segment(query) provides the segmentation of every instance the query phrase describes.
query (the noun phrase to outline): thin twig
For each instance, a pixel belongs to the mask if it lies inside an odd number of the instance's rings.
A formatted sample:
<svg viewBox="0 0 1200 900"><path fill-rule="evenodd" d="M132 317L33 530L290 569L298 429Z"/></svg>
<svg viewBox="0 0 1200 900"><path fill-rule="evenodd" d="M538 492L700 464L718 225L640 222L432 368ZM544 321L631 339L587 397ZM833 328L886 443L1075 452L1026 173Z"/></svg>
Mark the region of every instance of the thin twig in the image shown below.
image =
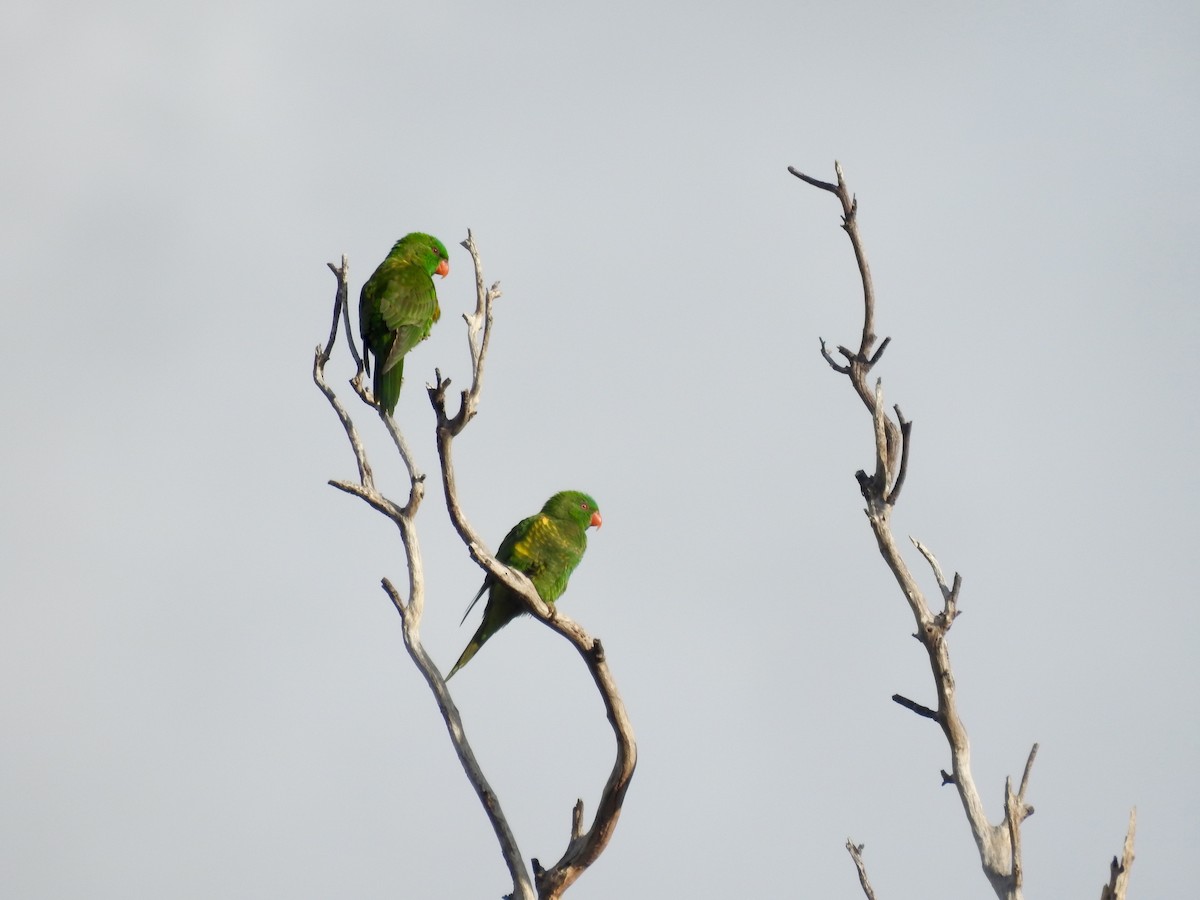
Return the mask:
<svg viewBox="0 0 1200 900"><path fill-rule="evenodd" d="M886 501L889 506L895 506L899 497L906 478L909 456L911 437L912 422L904 418L898 404L893 406L899 426L901 437L901 453L899 470ZM886 339L880 347L880 353L887 344Z"/></svg>
<svg viewBox="0 0 1200 900"><path fill-rule="evenodd" d="M833 370L841 374L849 375L851 370L849 366L844 366L834 361L828 350L824 338L820 339L821 354Z"/></svg>
<svg viewBox="0 0 1200 900"><path fill-rule="evenodd" d="M1032 747L1025 765L1018 793L1018 800L1024 805L1025 798L1033 764L1039 749L1039 744L1035 742ZM1026 816L1030 815L1034 810L1029 806Z"/></svg>
<svg viewBox="0 0 1200 900"><path fill-rule="evenodd" d="M868 365L873 368L880 359L887 348L890 345L891 339L890 337L885 337L869 360Z"/></svg>
<svg viewBox="0 0 1200 900"><path fill-rule="evenodd" d="M502 296L499 282L495 282L489 287L485 287L482 262L472 234L468 228L468 236L461 244L471 255L474 267L476 286L476 307L473 313L462 315L467 325L469 350L471 359L472 377L470 389L461 392L460 407L456 414L439 423L439 427L448 427L452 436L457 435L476 413L483 382L483 372L490 340L493 320L492 308L495 300ZM443 382L439 371L434 375L438 385L429 390L440 389L444 400L445 389L450 383L449 378Z"/></svg>
<svg viewBox="0 0 1200 900"><path fill-rule="evenodd" d="M358 497L363 500L374 509L398 524L405 515L405 511L394 502L373 489L357 483L332 479L327 482L333 487L344 492Z"/></svg>
<svg viewBox="0 0 1200 900"><path fill-rule="evenodd" d="M424 484L425 476L417 468L413 454L409 446L393 416L388 414L385 410L379 408L378 413L385 426L404 465L409 479L410 487L409 499L405 507L406 515L414 516L424 494Z"/></svg>
<svg viewBox="0 0 1200 900"><path fill-rule="evenodd" d="M836 195L838 192L838 185L833 184L816 179L803 173L791 166L788 166L788 171L796 177L811 185L830 192Z"/></svg>
<svg viewBox="0 0 1200 900"><path fill-rule="evenodd" d="M959 573L955 573L952 585L947 585L943 572L938 561L930 549L917 539L910 536L910 540L925 559L932 569L936 581L943 598L943 610L935 619L934 623L940 630L943 635L949 629L960 612L957 607L958 598L962 583L962 579Z"/></svg>
<svg viewBox="0 0 1200 900"><path fill-rule="evenodd" d="M360 436L346 409L326 382L324 374L325 366L329 360L338 331L339 310L346 306L348 293L347 281L349 268L348 259L344 254L340 266L328 265L338 281L335 293L333 321L328 342L324 347L318 346L314 357L313 376L314 382L329 402L345 431L357 464L360 482L367 490L374 492L373 474ZM348 343L354 343L347 332Z"/></svg>
<svg viewBox="0 0 1200 900"><path fill-rule="evenodd" d="M326 263L337 279L337 286L331 328L328 339L320 355L322 364L329 360L338 332L340 315L348 307L348 290L347 286L349 269L348 256L343 253L339 267L331 263ZM347 324L347 334L350 328Z"/></svg>
<svg viewBox="0 0 1200 900"><path fill-rule="evenodd" d="M923 717L938 721L938 713L934 710L899 694L894 694L891 699L898 704Z"/></svg>
<svg viewBox="0 0 1200 900"><path fill-rule="evenodd" d="M867 900L875 900L875 894L868 878L864 861L862 855L865 845L854 843L853 839L848 838L845 845L856 867L861 885Z"/></svg>
<svg viewBox="0 0 1200 900"><path fill-rule="evenodd" d="M1110 875L1108 883L1102 889L1101 900L1126 900L1127 889L1130 872L1134 859L1134 839L1136 828L1136 808L1132 808L1130 815L1126 835L1120 860L1114 856L1110 866Z"/></svg>

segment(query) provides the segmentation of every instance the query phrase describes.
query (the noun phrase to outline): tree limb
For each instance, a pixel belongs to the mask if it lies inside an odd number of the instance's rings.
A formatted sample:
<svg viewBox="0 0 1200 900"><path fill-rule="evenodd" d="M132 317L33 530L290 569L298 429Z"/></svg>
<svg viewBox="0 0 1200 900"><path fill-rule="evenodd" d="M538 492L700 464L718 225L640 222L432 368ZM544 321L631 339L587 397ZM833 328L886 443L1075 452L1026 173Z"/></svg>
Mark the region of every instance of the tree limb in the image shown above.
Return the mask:
<svg viewBox="0 0 1200 900"><path fill-rule="evenodd" d="M967 732L957 708L955 687L946 635L958 613L957 603L961 580L956 573L952 587L947 585L935 556L917 540L913 542L930 565L942 594L944 608L934 616L922 591L897 548L889 520L904 484L910 449L911 424L895 406L896 422L885 412L881 379L868 386L867 376L890 341L886 338L874 352L875 294L866 255L857 224L857 201L847 187L840 164L835 163L837 185L815 179L789 166L789 172L809 184L836 195L843 209L842 226L849 236L862 281L864 318L860 346L856 352L838 348L847 361L845 367L834 362L822 339L820 351L833 370L848 376L855 391L873 415L875 471L871 477L861 470L855 474L867 505L865 511L880 553L904 595L917 626L916 636L926 651L937 694L936 710L895 694L892 700L939 724L946 738L951 756L951 772L942 772L943 784L954 784L976 843L982 867L997 896L1003 900L1021 900L1020 824L1033 810L1023 802L1037 745L1029 756L1018 795L1006 783L1003 822L996 826L989 822L970 767L970 748Z"/></svg>
<svg viewBox="0 0 1200 900"><path fill-rule="evenodd" d="M898 704L906 708L920 716L938 721L938 712L899 694L894 694L891 699Z"/></svg>
<svg viewBox="0 0 1200 900"><path fill-rule="evenodd" d="M1101 900L1126 900L1126 894L1129 875L1134 858L1134 838L1136 827L1136 808L1131 810L1121 860L1114 856L1110 865L1110 877L1108 882L1102 889Z"/></svg>
<svg viewBox="0 0 1200 900"><path fill-rule="evenodd" d="M837 372L848 375L856 392L869 411L873 411L875 404L874 393L866 378L891 341L887 337L875 351L875 291L869 265L859 231L857 218L858 208L857 200L847 187L840 164L835 161L836 184L821 181L805 174L793 167L788 167L789 172L804 182L833 194L838 198L843 210L842 226L849 236L856 259L863 289L864 319L859 348L854 354L844 347L837 348L850 363L844 367L833 362L822 341L822 355ZM888 420L886 425L888 470L894 473L899 452L900 434L895 424Z"/></svg>
<svg viewBox="0 0 1200 900"><path fill-rule="evenodd" d="M348 314L348 263L344 255L340 266L329 265L338 281L334 307L333 322L328 344L317 347L313 373L314 381L330 403L347 434L359 471L359 482L331 480L330 485L363 500L394 523L400 532L408 570L408 597L406 602L389 579L382 579L382 586L401 617L403 638L407 651L431 688L464 771L477 794L496 835L513 882L513 898L532 900L537 895L515 838L503 814L498 799L488 783L466 737L460 715L449 694L442 676L424 648L420 638L420 625L424 604L424 583L422 557L414 523L424 492L424 477L417 469L407 443L394 418L381 410L377 410L406 468L409 478L409 497L403 508L376 489L364 445L351 417L325 379L324 371L336 340L339 318L346 320L346 340L358 369L350 384L365 404L375 406L364 382L365 365L356 352Z"/></svg>
<svg viewBox="0 0 1200 900"><path fill-rule="evenodd" d="M477 306L473 314L466 316L472 365L471 387L461 392L458 412L449 414L446 396L450 381L435 373L436 384L427 389L435 413L438 454L446 502L451 521L474 561L521 597L529 612L571 642L585 661L603 701L617 746L613 768L603 789L592 825L587 831L582 831L582 799L575 804L567 849L551 868L534 867L538 898L559 898L603 852L615 829L636 763L636 747L632 726L603 653L602 645L556 608L543 602L526 575L501 564L489 551L465 515L457 493L452 452L453 440L476 413L492 319L492 303L499 295L498 284L486 289L479 258L470 235L464 245L470 251L476 267Z"/></svg>
<svg viewBox="0 0 1200 900"><path fill-rule="evenodd" d="M559 898L603 852L615 829L636 763L636 745L630 721L599 642L556 608L543 602L526 575L501 564L489 551L465 515L457 493L452 453L453 440L476 414L491 328L493 302L500 294L498 283L486 288L480 259L470 233L463 245L471 254L476 272L477 303L474 313L463 317L467 322L472 371L470 388L461 392L459 410L451 416L447 409L446 393L451 381L435 373L436 384L427 389L435 413L438 454L447 508L453 524L475 562L521 597L530 613L570 641L581 655L599 691L617 744L615 763L601 794L592 827L582 831L583 801L575 803L567 848L560 860L547 870L537 864L533 866L539 899Z"/></svg>
<svg viewBox="0 0 1200 900"><path fill-rule="evenodd" d="M865 864L862 856L862 852L865 846L861 844L856 845L849 837L845 846L851 857L856 867L861 885L867 900L876 900L874 892L867 875Z"/></svg>

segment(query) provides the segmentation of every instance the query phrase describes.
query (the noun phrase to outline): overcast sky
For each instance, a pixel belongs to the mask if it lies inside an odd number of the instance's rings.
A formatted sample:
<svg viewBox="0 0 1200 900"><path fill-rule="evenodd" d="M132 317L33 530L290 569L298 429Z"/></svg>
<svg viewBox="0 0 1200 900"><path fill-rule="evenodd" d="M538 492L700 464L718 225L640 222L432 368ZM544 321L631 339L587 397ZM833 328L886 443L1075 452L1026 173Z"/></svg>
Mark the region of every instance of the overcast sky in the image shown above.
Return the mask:
<svg viewBox="0 0 1200 900"><path fill-rule="evenodd" d="M835 199L790 177L787 164L829 179L839 158L856 193L879 296L878 332L894 339L877 373L914 425L912 468L893 526L926 542L965 581L951 648L980 791L998 821L1004 784L1040 741L1023 841L1028 897L1096 896L1134 804L1140 816L1131 897L1180 897L1194 886L1200 746L1196 540L1198 417L1192 361L1200 335L1200 9L1193 3L741 3L700 12L693 3L46 3L8 4L0 18L0 193L8 368L0 393L0 884L22 898L498 897L511 887L490 829L462 773L378 579L405 579L399 537L383 518L325 483L355 473L343 432L311 381L312 348L326 336L335 282L325 264L349 254L354 293L399 235L423 229L452 247L439 326L411 356L397 416L427 473L436 474L431 412L422 387L436 366L463 386L469 373L462 313L474 304L469 258L457 244L473 229L490 278L502 281L482 410L456 445L462 502L491 545L558 489L588 490L606 519L560 604L604 643L639 739L640 762L613 843L570 897L861 897L844 840L859 840L881 899L990 897L957 797L938 782L949 757L937 727L890 702L892 693L935 702L908 608L875 550L852 473L871 464L870 421L848 385L819 358L817 338L854 345L862 322L856 270ZM565 642L527 618L506 628L451 682L470 736L527 857L560 856L577 796L590 816L612 762L612 737L586 670ZM458 622L482 577L451 530L435 477L418 521L428 582L424 641L447 669L475 628ZM382 486L397 496L407 488L378 421L354 402ZM343 348L328 372L341 389L353 371Z"/></svg>

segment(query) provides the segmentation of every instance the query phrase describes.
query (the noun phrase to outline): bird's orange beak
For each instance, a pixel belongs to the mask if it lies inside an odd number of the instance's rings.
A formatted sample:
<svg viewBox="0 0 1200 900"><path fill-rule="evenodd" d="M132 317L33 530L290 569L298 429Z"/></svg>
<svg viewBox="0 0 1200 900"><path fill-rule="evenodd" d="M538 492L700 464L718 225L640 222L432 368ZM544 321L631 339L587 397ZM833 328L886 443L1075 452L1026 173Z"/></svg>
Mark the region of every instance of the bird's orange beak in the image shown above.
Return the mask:
<svg viewBox="0 0 1200 900"><path fill-rule="evenodd" d="M449 272L449 263L447 259L442 259L435 270L435 273L443 277L443 278L447 276Z"/></svg>
<svg viewBox="0 0 1200 900"><path fill-rule="evenodd" d="M602 526L602 518L599 512L595 511L592 515L590 520L589 525L599 528Z"/></svg>

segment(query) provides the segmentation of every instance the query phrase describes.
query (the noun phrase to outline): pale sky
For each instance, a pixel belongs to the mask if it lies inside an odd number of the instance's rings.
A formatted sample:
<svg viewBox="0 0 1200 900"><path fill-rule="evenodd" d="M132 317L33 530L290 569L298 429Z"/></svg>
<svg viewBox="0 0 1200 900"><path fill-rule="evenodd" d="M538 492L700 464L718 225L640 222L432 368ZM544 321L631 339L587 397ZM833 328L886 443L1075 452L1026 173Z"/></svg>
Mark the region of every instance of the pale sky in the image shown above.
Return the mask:
<svg viewBox="0 0 1200 900"><path fill-rule="evenodd" d="M335 282L324 264L349 253L354 291L404 232L431 231L452 247L441 323L409 359L398 418L427 473L437 476L431 413L422 387L435 368L466 384L464 312L474 304L469 258L457 243L473 228L489 275L502 283L481 413L456 444L461 500L491 546L557 489L593 493L606 519L560 605L603 641L638 736L640 760L613 843L569 897L862 897L844 840L862 841L877 894L885 899L991 897L955 793L938 785L949 756L937 727L890 702L893 692L933 703L928 667L906 605L874 549L853 472L871 464L869 417L818 354L818 338L854 345L862 321L856 269L834 198L795 181L788 164L829 179L839 158L855 191L879 295L878 332L894 339L877 373L914 425L913 462L893 526L926 542L965 581L951 646L976 777L993 821L1034 740L1041 743L1023 835L1027 897L1096 897L1135 804L1140 818L1130 897L1184 897L1200 832L1200 689L1195 575L1198 437L1191 359L1200 336L1200 9L1193 3L853 3L628 4L11 3L0 18L1 209L9 336L0 446L0 893L17 899L498 897L511 888L497 848L378 580L405 580L399 537L382 517L325 484L355 472L344 434L310 379L313 347L326 336ZM585 667L561 638L527 618L496 636L451 684L471 738L527 857L559 858L578 796L589 819L612 762L612 738ZM419 524L429 590L423 633L429 652L448 669L475 627L458 623L482 577L451 530L434 476ZM382 486L399 496L406 488L379 422L355 404ZM342 388L353 371L343 349L328 370Z"/></svg>

